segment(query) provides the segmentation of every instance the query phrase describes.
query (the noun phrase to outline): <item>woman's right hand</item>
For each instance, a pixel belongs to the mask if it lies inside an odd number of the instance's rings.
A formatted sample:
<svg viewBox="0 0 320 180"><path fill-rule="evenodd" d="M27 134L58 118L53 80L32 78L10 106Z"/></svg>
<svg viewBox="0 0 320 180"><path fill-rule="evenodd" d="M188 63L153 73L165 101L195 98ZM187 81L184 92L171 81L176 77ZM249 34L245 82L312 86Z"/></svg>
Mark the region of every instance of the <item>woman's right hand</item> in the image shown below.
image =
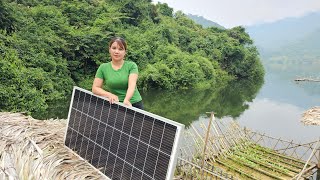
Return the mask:
<svg viewBox="0 0 320 180"><path fill-rule="evenodd" d="M115 102L119 102L118 96L115 95L111 93L109 93L107 97L110 103L113 104Z"/></svg>
<svg viewBox="0 0 320 180"><path fill-rule="evenodd" d="M103 87L103 79L97 78L95 78L92 86L92 91L94 94L108 98L109 101L112 105L115 102L119 102L118 96L115 95L111 93L104 90L103 91L102 85Z"/></svg>

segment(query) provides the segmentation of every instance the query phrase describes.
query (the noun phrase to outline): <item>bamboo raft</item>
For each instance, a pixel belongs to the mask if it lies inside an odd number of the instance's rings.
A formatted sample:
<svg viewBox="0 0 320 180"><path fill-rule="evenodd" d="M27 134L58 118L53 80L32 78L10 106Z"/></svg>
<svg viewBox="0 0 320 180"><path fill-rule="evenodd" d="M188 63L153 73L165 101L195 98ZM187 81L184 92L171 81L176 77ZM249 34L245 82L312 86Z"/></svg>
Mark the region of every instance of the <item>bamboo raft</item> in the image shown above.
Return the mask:
<svg viewBox="0 0 320 180"><path fill-rule="evenodd" d="M302 120L300 121L306 125L320 125L320 106L315 106L317 107L314 107L310 109L303 113Z"/></svg>
<svg viewBox="0 0 320 180"><path fill-rule="evenodd" d="M180 157L178 161L177 172L177 176L184 177L181 179L209 179L213 177L221 179L278 179L282 180L287 179L306 179L315 174L320 168L320 139L309 143L301 144L272 137L245 129L241 129L236 122L232 120L228 123L213 120L211 123L200 122L196 125L191 125L190 129L185 131L185 139L181 148ZM194 164L192 169L189 164ZM209 139L206 143L204 139ZM188 163L184 162L187 158Z"/></svg>
<svg viewBox="0 0 320 180"><path fill-rule="evenodd" d="M303 81L316 82L320 82L320 79L306 78L297 78L293 81Z"/></svg>

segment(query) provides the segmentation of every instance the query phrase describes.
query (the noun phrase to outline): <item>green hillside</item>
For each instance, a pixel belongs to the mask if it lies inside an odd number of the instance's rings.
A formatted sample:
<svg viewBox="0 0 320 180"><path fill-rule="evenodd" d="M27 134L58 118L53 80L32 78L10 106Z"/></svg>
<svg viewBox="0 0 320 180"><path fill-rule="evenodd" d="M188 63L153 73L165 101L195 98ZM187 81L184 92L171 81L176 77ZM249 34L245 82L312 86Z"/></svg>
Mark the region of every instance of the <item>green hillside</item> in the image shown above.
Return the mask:
<svg viewBox="0 0 320 180"><path fill-rule="evenodd" d="M121 1L107 0L89 0L83 1L49 0L17 1L5 0L0 2L0 111L18 111L33 112L46 110L50 102L64 100L71 92L72 86L76 85L90 89L96 69L102 63L109 61L107 43L112 36L122 36L128 41L127 59L137 63L140 71L139 76L138 87L143 90L158 89L186 89L209 88L234 78L243 79L262 78L264 73L263 68L258 57L258 53L245 29L241 26L226 30L215 28L209 28L205 29L198 25L181 12L173 13L173 9L166 4L152 4L150 0L125 0Z"/></svg>
<svg viewBox="0 0 320 180"><path fill-rule="evenodd" d="M197 23L201 25L206 28L209 27L215 27L223 29L225 29L225 28L217 23L216 23L205 18L201 16L189 14L187 14L188 17Z"/></svg>

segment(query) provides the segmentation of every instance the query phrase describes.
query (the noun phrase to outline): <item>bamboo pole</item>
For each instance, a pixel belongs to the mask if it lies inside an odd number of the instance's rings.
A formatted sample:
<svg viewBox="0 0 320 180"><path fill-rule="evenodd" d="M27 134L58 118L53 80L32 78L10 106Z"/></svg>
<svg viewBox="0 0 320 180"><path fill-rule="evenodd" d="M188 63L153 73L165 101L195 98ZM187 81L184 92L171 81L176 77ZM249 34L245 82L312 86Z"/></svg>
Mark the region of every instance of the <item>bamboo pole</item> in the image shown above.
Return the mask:
<svg viewBox="0 0 320 180"><path fill-rule="evenodd" d="M223 162L224 161L217 160L218 163L223 165L224 166L225 166L235 171L240 174L245 176L251 179L252 179L256 180L257 178L253 176L253 175L242 170L241 169L231 165L231 164Z"/></svg>
<svg viewBox="0 0 320 180"><path fill-rule="evenodd" d="M233 128L230 128L230 126L234 126L232 124L228 126L224 126L224 125L225 124L221 123L230 133L232 137L231 138L231 139L234 143L235 146L240 146L241 148L245 148L245 147L241 141L244 139L242 139L242 135L237 129Z"/></svg>
<svg viewBox="0 0 320 180"><path fill-rule="evenodd" d="M310 147L305 145L308 145L313 144L317 142L317 141L318 140L307 143L303 144L292 143L294 142L290 141L289 141L282 139L279 140L283 143L290 143L294 145L296 145L291 147L288 149L293 148L297 147L295 146L301 147L299 146L304 147L308 147L306 148ZM256 132L252 132L251 130L251 134L253 134L252 138L251 136L250 139L253 139L253 136L258 135L261 136L263 136L270 139L277 140L280 138L274 138L276 137L269 136L265 134L263 134ZM283 148L281 149L274 149L274 150L278 151L280 150L284 150L288 148Z"/></svg>
<svg viewBox="0 0 320 180"><path fill-rule="evenodd" d="M213 127L214 131L217 135L219 142L220 140L221 146L225 149L222 149L223 154L224 152L225 151L229 152L229 148L225 142L223 138L222 140L222 137L219 133L217 129L213 123Z"/></svg>
<svg viewBox="0 0 320 180"><path fill-rule="evenodd" d="M233 144L235 146L239 144L242 144L237 142L240 142L239 137L240 139L240 137L234 134L236 134L236 133L233 128L232 130L230 127L230 125L224 125L224 123L221 123L221 124L225 129L226 127L227 132L225 133L228 134L232 137L231 138L230 137L231 141Z"/></svg>
<svg viewBox="0 0 320 180"><path fill-rule="evenodd" d="M231 144L228 140L228 138L221 129L217 121L212 122L215 123L217 128L220 132L222 134L221 138L222 136L225 141L225 143L228 147L228 148L233 145L229 145ZM222 124L221 122L220 124Z"/></svg>
<svg viewBox="0 0 320 180"><path fill-rule="evenodd" d="M315 152L318 147L318 146L320 139L319 139L317 143L316 144L316 145L311 154L304 166L302 170L298 175L298 179L297 177L298 180L302 175L303 174L305 169L307 166L313 155L315 155Z"/></svg>
<svg viewBox="0 0 320 180"><path fill-rule="evenodd" d="M213 144L215 148L216 146L217 152L214 154L221 155L226 158L227 157L222 151L222 147L218 147L217 143L211 141L214 141L210 139L209 140L209 141L212 146Z"/></svg>
<svg viewBox="0 0 320 180"><path fill-rule="evenodd" d="M214 113L212 112L210 112L211 116L210 117L208 128L206 134L204 147L202 157L202 163L201 168L205 167L204 166L205 158L206 147L207 145L210 132L211 124L214 117Z"/></svg>
<svg viewBox="0 0 320 180"><path fill-rule="evenodd" d="M276 156L269 154L269 156L267 152L263 151L257 152L259 151L254 151L254 154L262 160L270 163L274 163L276 162L281 164L281 166L285 167L285 168L297 173L299 173L303 166L300 166L295 164L290 161L285 160ZM240 151L240 152L248 154L253 154L252 150L249 150L245 151Z"/></svg>
<svg viewBox="0 0 320 180"><path fill-rule="evenodd" d="M305 162L300 159L294 158L284 154L277 152L278 151L273 152L267 149L262 148L255 145L252 145L254 146L250 146L255 149L260 150L269 154L273 154L272 155L280 157L286 159L290 160L296 163L305 164Z"/></svg>
<svg viewBox="0 0 320 180"><path fill-rule="evenodd" d="M318 175L320 176L320 146L318 149L318 165L317 166L319 173Z"/></svg>
<svg viewBox="0 0 320 180"><path fill-rule="evenodd" d="M193 140L195 143L195 145L197 149L196 148L197 153L202 154L199 152L202 152L203 148L204 147L200 145L205 144L205 142L203 138L198 131L192 124L191 127L195 133L198 137L198 141L194 136L192 136ZM198 142L201 141L200 143Z"/></svg>
<svg viewBox="0 0 320 180"><path fill-rule="evenodd" d="M236 132L239 132L239 136L242 137L244 137L242 138L248 142L252 142L252 138L254 137L252 137L249 139L244 131L245 130L240 129L239 125L237 124L235 120L233 120L233 125L232 123L233 127L234 128L238 131Z"/></svg>
<svg viewBox="0 0 320 180"><path fill-rule="evenodd" d="M216 146L218 149L219 154L221 154L225 157L227 157L226 153L227 154L231 153L229 152L229 148L226 145L223 140L223 136L222 138L217 131L213 131L212 133L216 133L217 134L212 136L215 137L216 137L217 141L216 143L211 141L210 139L212 138L209 138L211 144L217 145ZM202 128L206 131L209 129L207 128L206 127L203 123L203 127ZM214 124L213 127L215 127ZM224 152L227 151L227 153ZM219 148L218 146L219 144Z"/></svg>
<svg viewBox="0 0 320 180"><path fill-rule="evenodd" d="M220 155L219 154L219 149L214 140L210 139L212 138L210 136L208 140L209 142L210 147L209 145L210 149L209 147L209 154L210 152L213 157Z"/></svg>
<svg viewBox="0 0 320 180"><path fill-rule="evenodd" d="M218 141L218 137L217 139L216 137L213 133L215 132L211 132L211 133L209 137L208 138L209 143L210 141L210 145L216 147L218 152L220 152L222 148L220 143L216 141ZM204 130L202 131L207 132L209 129L202 123L201 122L200 127ZM211 129L209 130L211 131Z"/></svg>
<svg viewBox="0 0 320 180"><path fill-rule="evenodd" d="M209 137L209 141L211 145L211 149L214 151L213 154L220 154L219 151L221 148L218 147L217 143L211 141ZM192 124L191 127L195 133L199 138L202 142L204 144L205 142L203 138L198 131Z"/></svg>
<svg viewBox="0 0 320 180"><path fill-rule="evenodd" d="M191 124L191 128L194 130L197 135L198 135L199 139L201 139L203 142L204 143L203 137L199 134L196 128Z"/></svg>
<svg viewBox="0 0 320 180"><path fill-rule="evenodd" d="M261 169L257 167L255 167L247 163L242 161L242 160L237 157L229 157L230 160L243 165L248 167L256 171L257 172L258 172L273 178L274 179L285 180L284 178L280 177L277 176L271 173L270 172L263 169Z"/></svg>
<svg viewBox="0 0 320 180"><path fill-rule="evenodd" d="M282 166L282 164L278 164L278 162L276 165L272 164L269 162L264 161L256 158L250 157L248 156L250 155L240 152L236 152L235 154L240 157L244 157L248 160L249 160L254 163L269 169L273 169L272 170L288 176L292 177L296 175L296 172L293 172L288 169L287 170L289 171L287 172L283 169L281 169L281 167L284 168L286 167Z"/></svg>

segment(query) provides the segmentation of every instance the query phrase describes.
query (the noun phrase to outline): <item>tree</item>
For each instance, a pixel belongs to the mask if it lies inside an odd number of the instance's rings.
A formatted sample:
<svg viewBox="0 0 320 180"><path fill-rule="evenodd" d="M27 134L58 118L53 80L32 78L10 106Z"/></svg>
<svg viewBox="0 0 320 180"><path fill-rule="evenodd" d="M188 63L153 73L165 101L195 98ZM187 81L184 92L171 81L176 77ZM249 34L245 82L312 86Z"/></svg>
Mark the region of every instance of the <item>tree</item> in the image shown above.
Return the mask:
<svg viewBox="0 0 320 180"><path fill-rule="evenodd" d="M164 16L173 17L173 8L170 8L167 3L159 3L159 1L156 5L156 6L158 9L160 14Z"/></svg>
<svg viewBox="0 0 320 180"><path fill-rule="evenodd" d="M1 1L0 2L0 29L7 31L5 32L12 33L15 29L15 28L14 24L15 20L12 16L12 12L10 8L7 6Z"/></svg>

